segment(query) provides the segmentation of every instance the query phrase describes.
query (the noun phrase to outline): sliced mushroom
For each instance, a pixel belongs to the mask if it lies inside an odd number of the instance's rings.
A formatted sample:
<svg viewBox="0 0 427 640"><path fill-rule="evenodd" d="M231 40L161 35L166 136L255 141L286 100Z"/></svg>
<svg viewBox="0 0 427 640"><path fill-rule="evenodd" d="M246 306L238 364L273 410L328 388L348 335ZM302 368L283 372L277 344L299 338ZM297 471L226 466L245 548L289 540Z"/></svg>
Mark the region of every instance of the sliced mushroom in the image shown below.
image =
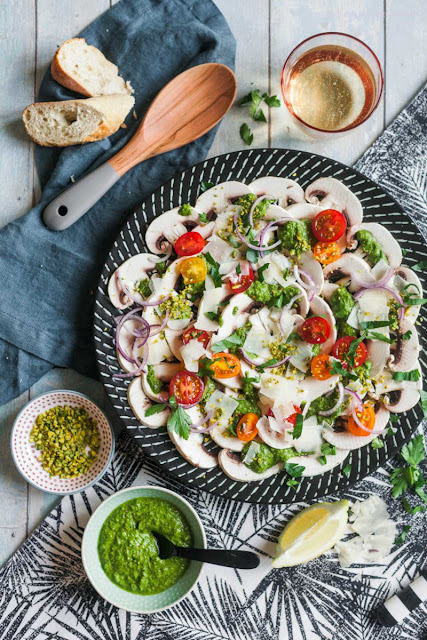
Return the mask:
<svg viewBox="0 0 427 640"><path fill-rule="evenodd" d="M369 284L374 284L375 280L367 263L361 258L350 253L346 253L337 260L323 268L323 273L325 280L329 280L331 278L338 278L343 279L350 278L350 291L357 291L361 287L352 280L352 274L355 274L359 281Z"/></svg>
<svg viewBox="0 0 427 640"><path fill-rule="evenodd" d="M418 367L418 360L420 351L420 347L417 330L411 322L405 318L405 319L400 322L400 327L398 332L395 346L392 350L388 364L389 368L393 371L412 371ZM407 334L410 331L410 335L409 339L403 339L403 335Z"/></svg>
<svg viewBox="0 0 427 640"><path fill-rule="evenodd" d="M257 423L258 434L262 441L269 446L276 449L284 449L292 446L292 436L285 427L284 423L282 423L284 428L280 430L276 430L271 427L275 424L279 425L279 422L273 417L262 416Z"/></svg>
<svg viewBox="0 0 427 640"><path fill-rule="evenodd" d="M315 205L305 202L299 202L301 203L294 204L288 207L286 211L287 214L292 216L295 219L302 219L311 220L319 213L325 208L319 205Z"/></svg>
<svg viewBox="0 0 427 640"><path fill-rule="evenodd" d="M221 211L229 205L234 203L240 197L252 193L251 188L242 183L235 181L227 181L219 184L207 190L198 197L195 206L198 211L203 212L208 215L216 214Z"/></svg>
<svg viewBox="0 0 427 640"><path fill-rule="evenodd" d="M245 443L237 437L230 434L227 429L220 426L216 426L210 431L210 435L213 441L219 446L223 449L228 449L231 451L238 452L242 451L243 447Z"/></svg>
<svg viewBox="0 0 427 640"><path fill-rule="evenodd" d="M207 469L215 467L218 463L218 459L216 455L205 448L204 444L204 438L203 434L199 434L191 431L187 440L186 440L175 432L169 429L168 432L171 439L178 451L189 463L198 468Z"/></svg>
<svg viewBox="0 0 427 640"><path fill-rule="evenodd" d="M326 455L326 464L321 463L316 455L304 456L296 456L289 459L288 462L304 467L302 474L303 477L309 477L322 474L332 469L342 463L348 455L350 451L349 449L338 449L336 455Z"/></svg>
<svg viewBox="0 0 427 640"><path fill-rule="evenodd" d="M415 383L403 382L401 389L395 392L393 400L386 396L384 398L384 404L389 411L393 413L400 413L405 412L413 408L420 400L420 392Z"/></svg>
<svg viewBox="0 0 427 640"><path fill-rule="evenodd" d="M295 399L297 404L300 405L304 402L310 403L319 397L324 395L329 391L333 390L338 383L340 378L339 375L334 375L326 380L318 380L311 376L309 376L298 382L298 387L297 396Z"/></svg>
<svg viewBox="0 0 427 640"><path fill-rule="evenodd" d="M310 304L310 310L315 315L322 316L328 322L330 329L330 334L328 338L324 343L320 344L320 353L324 353L329 354L337 339L337 332L335 322L335 318L328 304L321 298L315 295Z"/></svg>
<svg viewBox="0 0 427 640"><path fill-rule="evenodd" d="M406 285L411 284L416 286L409 288L409 293L417 293L417 297L423 298L423 287L416 273L411 268L400 266L395 273L395 286L401 291ZM414 306L407 307L405 311L405 317L414 324L420 312L420 305L412 305ZM399 277L402 286L397 286Z"/></svg>
<svg viewBox="0 0 427 640"><path fill-rule="evenodd" d="M402 261L402 252L399 244L385 226L377 223L362 223L351 226L347 234L347 243L350 249L355 250L358 244L356 236L357 232L363 230L369 231L372 235L374 239L380 246L386 256L389 266L395 268L399 267Z"/></svg>
<svg viewBox="0 0 427 640"><path fill-rule="evenodd" d="M363 218L363 211L361 203L351 190L340 181L334 178L328 177L324 177L316 180L307 187L305 193L305 197L308 202L317 205L320 203L323 209L330 208L340 211L346 218L348 226L352 226L361 223Z"/></svg>
<svg viewBox="0 0 427 640"><path fill-rule="evenodd" d="M266 211L263 219L268 221L273 220L279 221L282 220L288 220L293 217L290 213L289 210L277 205L270 205ZM264 240L264 244L266 243ZM294 205L297 206L299 205Z"/></svg>
<svg viewBox="0 0 427 640"><path fill-rule="evenodd" d="M322 267L318 261L314 257L312 251L306 251L298 258L297 263L300 270L308 274L314 282L314 288L310 290L312 293L313 289L316 295L320 295L323 289L324 281L324 276L323 272Z"/></svg>
<svg viewBox="0 0 427 640"><path fill-rule="evenodd" d="M324 440L325 440L338 449L353 450L358 449L370 443L376 436L376 434L368 434L365 436L355 436L348 431L338 432L332 431L328 429L324 429L322 433ZM376 417L375 426L375 431L381 430L385 428L389 420L390 412L380 404L378 402L375 408Z"/></svg>
<svg viewBox="0 0 427 640"><path fill-rule="evenodd" d="M166 425L170 414L170 409L167 408L160 412L147 417L146 414L146 410L152 406L153 404L147 395L143 391L140 378L138 377L133 380L128 387L127 392L127 396L128 402L136 418L140 423L149 428L155 429Z"/></svg>
<svg viewBox="0 0 427 640"><path fill-rule="evenodd" d="M285 208L290 205L304 201L304 191L298 183L290 179L271 176L267 176L256 179L249 185L252 190L257 196L266 195L271 195L277 198L279 206Z"/></svg>
<svg viewBox="0 0 427 640"><path fill-rule="evenodd" d="M249 312L253 305L254 301L244 293L233 296L232 304L228 304L222 313L220 325L216 335L212 337L212 344L230 336L236 329L244 326L249 316ZM233 310L237 307L237 311L233 315Z"/></svg>
<svg viewBox="0 0 427 640"><path fill-rule="evenodd" d="M278 473L283 468L283 463L276 464L262 473L257 473L245 466L238 455L231 451L224 448L218 455L218 461L220 466L224 473L232 479L238 482L248 482L261 481Z"/></svg>
<svg viewBox="0 0 427 640"><path fill-rule="evenodd" d="M157 254L166 253L179 237L188 231L189 228L192 228L199 224L199 209L192 208L191 214L187 216L183 216L179 214L179 207L176 207L156 217L149 225L146 232L145 239L147 247L152 253Z"/></svg>
<svg viewBox="0 0 427 640"><path fill-rule="evenodd" d="M134 290L135 285L144 279L148 278L147 273L153 271L156 265L151 254L142 253L133 256L121 264L119 268L115 270L110 279L108 285L108 293L111 303L118 309L124 309L130 306L133 302L123 291L120 282L122 282L131 293L141 302L144 300L140 294Z"/></svg>
<svg viewBox="0 0 427 640"><path fill-rule="evenodd" d="M302 294L300 298L296 302L296 308L297 312L302 318L306 317L309 311L309 303L307 294L307 290L300 285L296 282L292 282L291 286L297 288ZM297 321L295 318L295 322Z"/></svg>
<svg viewBox="0 0 427 640"><path fill-rule="evenodd" d="M163 362L153 366L155 376L163 382L168 383L176 373L178 373L183 367L181 363L173 363ZM158 394L153 391L148 381L148 373L142 373L141 380L142 388L145 394L152 400L158 403L165 402L170 396L168 388Z"/></svg>
<svg viewBox="0 0 427 640"><path fill-rule="evenodd" d="M168 344L170 350L172 354L177 360L182 361L181 351L180 350L183 344L182 337L184 330L174 330L166 327L164 332L165 334L165 338Z"/></svg>

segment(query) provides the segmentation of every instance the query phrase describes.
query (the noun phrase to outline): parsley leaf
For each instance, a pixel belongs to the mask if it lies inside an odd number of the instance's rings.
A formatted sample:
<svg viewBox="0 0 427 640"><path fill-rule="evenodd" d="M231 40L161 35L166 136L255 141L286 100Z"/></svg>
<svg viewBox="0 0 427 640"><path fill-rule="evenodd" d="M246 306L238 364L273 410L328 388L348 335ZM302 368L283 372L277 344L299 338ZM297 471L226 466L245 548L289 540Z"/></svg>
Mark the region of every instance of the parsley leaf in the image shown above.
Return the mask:
<svg viewBox="0 0 427 640"><path fill-rule="evenodd" d="M422 407L424 415L424 417L426 417L427 419L427 392L423 390L420 390L420 394Z"/></svg>
<svg viewBox="0 0 427 640"><path fill-rule="evenodd" d="M246 338L246 336L239 335L237 332L233 332L229 337L215 343L211 348L212 352L215 353L221 352L231 347L238 346L242 346Z"/></svg>
<svg viewBox="0 0 427 640"><path fill-rule="evenodd" d="M266 367L269 367L277 363L278 362L277 358L273 358L260 365L259 364L256 368L257 371L262 372L263 372Z"/></svg>
<svg viewBox="0 0 427 640"><path fill-rule="evenodd" d="M211 188L215 185L214 184L213 182L206 181L202 181L201 183L201 187L200 189L202 193Z"/></svg>
<svg viewBox="0 0 427 640"><path fill-rule="evenodd" d="M161 412L168 407L168 404L164 403L160 403L158 404L154 404L145 411L145 416L148 417L150 416Z"/></svg>
<svg viewBox="0 0 427 640"><path fill-rule="evenodd" d="M366 329L371 329L390 326L390 321L365 321L367 322L362 322L360 323L361 329L365 330Z"/></svg>
<svg viewBox="0 0 427 640"><path fill-rule="evenodd" d="M421 505L417 505L416 507L412 507L406 499L407 498L403 498L402 500L402 504L406 512L410 514L410 515L414 515L418 513L419 512L425 512L426 508L425 507Z"/></svg>
<svg viewBox="0 0 427 640"><path fill-rule="evenodd" d="M284 468L287 473L293 477L300 477L305 469L305 467L297 464L295 463L285 463Z"/></svg>
<svg viewBox="0 0 427 640"><path fill-rule="evenodd" d="M368 335L366 337L369 339L374 339L385 342L389 344L393 344L394 340L393 339L388 337L383 334L378 332L370 331Z"/></svg>
<svg viewBox="0 0 427 640"><path fill-rule="evenodd" d="M410 339L412 335L412 331L410 329L403 334L402 333L401 338L404 340L408 340Z"/></svg>
<svg viewBox="0 0 427 640"><path fill-rule="evenodd" d="M378 437L377 437L372 440L371 445L373 449L380 449L384 447L384 443L382 439Z"/></svg>
<svg viewBox="0 0 427 640"><path fill-rule="evenodd" d="M327 464L327 460L326 455L322 455L318 457L318 461L323 465Z"/></svg>
<svg viewBox="0 0 427 640"><path fill-rule="evenodd" d="M332 444L326 442L321 445L321 453L325 455L336 455L336 449L335 445L330 445Z"/></svg>
<svg viewBox="0 0 427 640"><path fill-rule="evenodd" d="M250 129L246 123L243 123L240 128L240 135L245 144L249 146L252 144L253 140L253 134Z"/></svg>
<svg viewBox="0 0 427 640"><path fill-rule="evenodd" d="M254 250L249 248L246 252L246 258L249 262L254 263L256 263L257 262L259 258L259 254L258 252Z"/></svg>
<svg viewBox="0 0 427 640"><path fill-rule="evenodd" d="M178 210L178 214L184 217L186 217L192 214L192 208L190 204L183 204Z"/></svg>
<svg viewBox="0 0 427 640"><path fill-rule="evenodd" d="M212 361L209 357L204 357L199 360L199 364L198 375L201 377L211 377L215 374L211 368Z"/></svg>
<svg viewBox="0 0 427 640"><path fill-rule="evenodd" d="M427 268L427 261L421 261L413 266L412 269L415 271L421 272L426 270Z"/></svg>
<svg viewBox="0 0 427 640"><path fill-rule="evenodd" d="M294 428L292 432L293 439L296 439L300 437L302 433L303 427L303 419L304 421L302 414L297 413L296 418L295 424Z"/></svg>
<svg viewBox="0 0 427 640"><path fill-rule="evenodd" d="M205 255L205 259L207 263L207 268L208 272L212 279L215 285L215 289L222 286L222 280L221 276L219 272L219 265L211 255L208 251Z"/></svg>
<svg viewBox="0 0 427 640"><path fill-rule="evenodd" d="M267 122L267 120L264 113L262 109L260 109L253 115L253 119L256 121Z"/></svg>
<svg viewBox="0 0 427 640"><path fill-rule="evenodd" d="M398 371L393 373L393 380L400 381L418 381L420 377L420 373L418 369L414 369L414 370L407 372Z"/></svg>
<svg viewBox="0 0 427 640"><path fill-rule="evenodd" d="M257 275L258 275L258 279L260 282L264 282L264 278L263 273L267 268L268 270L269 264L267 263L262 266L258 268Z"/></svg>
<svg viewBox="0 0 427 640"><path fill-rule="evenodd" d="M296 490L296 488L300 483L300 479L291 478L289 479L288 479L286 483L287 485L295 490Z"/></svg>
<svg viewBox="0 0 427 640"><path fill-rule="evenodd" d="M396 544L401 544L404 542L411 527L410 525L405 525L400 535L396 538L395 543Z"/></svg>
<svg viewBox="0 0 427 640"><path fill-rule="evenodd" d="M281 106L281 102L279 98L275 95L269 96L265 92L262 96L266 104L270 107L279 107Z"/></svg>
<svg viewBox="0 0 427 640"><path fill-rule="evenodd" d="M418 466L421 461L425 458L425 453L423 439L423 435L419 435L402 447L400 454L403 459L411 465Z"/></svg>
<svg viewBox="0 0 427 640"><path fill-rule="evenodd" d="M205 312L205 316L212 321L217 322L222 314L219 312L216 313L212 311L209 312Z"/></svg>
<svg viewBox="0 0 427 640"><path fill-rule="evenodd" d="M343 468L342 472L344 476L348 478L350 476L351 470L351 466L352 465L348 464Z"/></svg>
<svg viewBox="0 0 427 640"><path fill-rule="evenodd" d="M209 223L209 218L208 220L207 214L203 213L200 213L199 216L200 223L201 222L205 224Z"/></svg>
<svg viewBox="0 0 427 640"><path fill-rule="evenodd" d="M170 430L175 431L178 435L182 437L186 440L189 438L190 430L190 425L193 423L190 417L184 410L181 406L177 406L177 407L171 414L168 421L167 425Z"/></svg>

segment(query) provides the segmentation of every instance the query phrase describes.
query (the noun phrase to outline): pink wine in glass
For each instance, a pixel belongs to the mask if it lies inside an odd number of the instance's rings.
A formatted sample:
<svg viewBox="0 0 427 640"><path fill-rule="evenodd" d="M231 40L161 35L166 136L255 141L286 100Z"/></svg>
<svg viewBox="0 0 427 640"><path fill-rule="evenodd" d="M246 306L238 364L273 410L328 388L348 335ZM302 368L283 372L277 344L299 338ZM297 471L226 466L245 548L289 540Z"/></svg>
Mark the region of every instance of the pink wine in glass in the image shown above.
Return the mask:
<svg viewBox="0 0 427 640"><path fill-rule="evenodd" d="M282 75L282 90L285 102L292 115L304 126L314 132L332 133L346 131L357 126L366 120L378 104L382 89L382 74L378 62L376 70L363 48L360 52L334 40L345 38L351 41L345 44L352 44L353 38L344 34L322 34L311 38L300 45L292 53L285 64ZM370 57L377 60L373 53L361 41L356 41L370 53ZM307 48L302 45L312 45Z"/></svg>

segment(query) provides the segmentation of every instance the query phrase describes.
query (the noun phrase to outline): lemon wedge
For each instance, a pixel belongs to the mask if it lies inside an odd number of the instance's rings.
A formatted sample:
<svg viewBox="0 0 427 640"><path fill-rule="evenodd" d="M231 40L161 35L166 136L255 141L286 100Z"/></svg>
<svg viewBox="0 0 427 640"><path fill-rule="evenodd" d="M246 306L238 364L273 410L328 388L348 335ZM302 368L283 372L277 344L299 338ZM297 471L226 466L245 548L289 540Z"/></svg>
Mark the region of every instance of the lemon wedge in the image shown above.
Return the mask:
<svg viewBox="0 0 427 640"><path fill-rule="evenodd" d="M272 563L275 568L287 567L305 563L321 555L332 548L343 535L347 524L348 510L349 505L347 499L332 503L324 502L315 504L302 510L290 520L280 535Z"/></svg>

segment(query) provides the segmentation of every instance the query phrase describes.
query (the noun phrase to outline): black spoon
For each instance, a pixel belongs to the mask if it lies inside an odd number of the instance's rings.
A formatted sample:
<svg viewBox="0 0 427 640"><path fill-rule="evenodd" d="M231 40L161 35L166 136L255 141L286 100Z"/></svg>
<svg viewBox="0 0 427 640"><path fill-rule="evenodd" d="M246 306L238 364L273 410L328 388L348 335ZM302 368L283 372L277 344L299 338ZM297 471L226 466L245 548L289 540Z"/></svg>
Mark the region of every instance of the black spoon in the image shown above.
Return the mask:
<svg viewBox="0 0 427 640"><path fill-rule="evenodd" d="M153 531L153 534L157 541L159 556L162 559L167 559L174 556L185 558L191 560L229 567L237 569L252 569L258 567L260 563L260 557L254 553L246 551L230 550L218 550L182 547L174 545L171 541L161 534Z"/></svg>

